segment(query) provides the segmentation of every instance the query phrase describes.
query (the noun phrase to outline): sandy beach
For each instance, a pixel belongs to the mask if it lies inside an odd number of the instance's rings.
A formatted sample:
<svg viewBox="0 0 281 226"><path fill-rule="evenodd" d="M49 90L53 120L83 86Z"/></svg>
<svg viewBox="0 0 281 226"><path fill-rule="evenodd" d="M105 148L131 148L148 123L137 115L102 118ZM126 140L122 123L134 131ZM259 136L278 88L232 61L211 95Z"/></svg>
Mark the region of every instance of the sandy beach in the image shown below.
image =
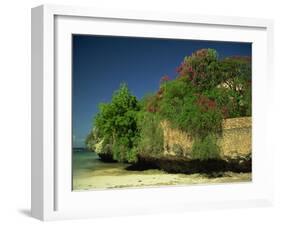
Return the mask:
<svg viewBox="0 0 281 226"><path fill-rule="evenodd" d="M226 172L218 177L211 178L206 175L198 174L172 174L159 170L130 171L125 169L129 165L120 163L105 163L100 161L95 153L88 152L86 153L73 153L73 190L77 191L86 190L102 189L123 188L150 187L174 185L208 184L239 182L251 182L251 173L240 173Z"/></svg>

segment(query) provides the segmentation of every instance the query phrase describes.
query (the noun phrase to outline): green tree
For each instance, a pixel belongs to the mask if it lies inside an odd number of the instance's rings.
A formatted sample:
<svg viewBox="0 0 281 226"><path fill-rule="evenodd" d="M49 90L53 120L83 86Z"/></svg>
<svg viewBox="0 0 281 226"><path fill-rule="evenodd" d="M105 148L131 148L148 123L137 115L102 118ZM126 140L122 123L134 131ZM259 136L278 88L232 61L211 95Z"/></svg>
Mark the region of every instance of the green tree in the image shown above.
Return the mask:
<svg viewBox="0 0 281 226"><path fill-rule="evenodd" d="M251 102L251 95L252 91L251 84L251 59L246 57L230 57L221 61L219 68L221 80L221 85L220 83L221 88L225 88L227 91L228 101L229 101L227 105L229 110L229 117L250 116L252 107Z"/></svg>
<svg viewBox="0 0 281 226"><path fill-rule="evenodd" d="M113 94L112 100L110 103L106 103L100 104L98 113L94 119L94 128L99 131L98 138L100 140L102 140L102 147L103 151L111 152L114 159L121 162L136 161L136 157L135 159L134 156L135 151L133 150L136 143L139 135L139 131L137 125L137 113L139 110L139 105L136 97L132 95L126 84L121 84L119 89Z"/></svg>

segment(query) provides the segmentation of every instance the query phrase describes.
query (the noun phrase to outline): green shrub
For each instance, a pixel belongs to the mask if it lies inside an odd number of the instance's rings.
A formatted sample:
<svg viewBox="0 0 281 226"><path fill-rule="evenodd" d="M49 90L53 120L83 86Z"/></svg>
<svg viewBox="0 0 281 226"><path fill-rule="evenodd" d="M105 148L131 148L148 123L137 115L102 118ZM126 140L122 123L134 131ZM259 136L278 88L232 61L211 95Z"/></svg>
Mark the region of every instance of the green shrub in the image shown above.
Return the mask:
<svg viewBox="0 0 281 226"><path fill-rule="evenodd" d="M192 147L192 154L191 152L192 159L197 160L197 159L200 160L219 159L220 157L220 149L218 145L217 144L217 139L216 135L212 134L208 134L208 135L202 138L200 137L198 137L194 139L194 143Z"/></svg>
<svg viewBox="0 0 281 226"><path fill-rule="evenodd" d="M165 91L159 101L160 108L159 110L159 114L170 122L174 128L180 129L194 136L204 136L208 133L212 132L215 133L219 133L221 129L222 114L215 100L207 97L206 95L196 93L194 89L189 84L182 80L173 80L175 81L168 82L165 87Z"/></svg>
<svg viewBox="0 0 281 226"><path fill-rule="evenodd" d="M136 163L138 161L138 157L136 156L138 156L138 152L137 147L135 147L131 148L130 150L128 150L126 154L127 154L126 158L129 163Z"/></svg>
<svg viewBox="0 0 281 226"><path fill-rule="evenodd" d="M172 151L174 152L176 156L182 156L184 151L182 147L178 144L174 144L172 147Z"/></svg>
<svg viewBox="0 0 281 226"><path fill-rule="evenodd" d="M160 123L161 123L161 119L158 114L147 112L141 112L139 118L138 124L140 129L140 137L137 149L138 149L138 153L143 156L149 155L158 156L162 154L164 141L163 129Z"/></svg>

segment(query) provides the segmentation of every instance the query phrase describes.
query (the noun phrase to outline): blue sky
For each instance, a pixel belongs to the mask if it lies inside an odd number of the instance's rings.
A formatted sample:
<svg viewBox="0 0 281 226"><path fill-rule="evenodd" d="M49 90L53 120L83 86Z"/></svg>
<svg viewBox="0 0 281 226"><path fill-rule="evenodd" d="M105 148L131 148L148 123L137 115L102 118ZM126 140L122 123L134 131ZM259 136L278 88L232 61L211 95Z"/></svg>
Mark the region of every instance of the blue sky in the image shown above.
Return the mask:
<svg viewBox="0 0 281 226"><path fill-rule="evenodd" d="M158 89L160 78L164 75L168 75L172 78L176 78L176 67L180 64L184 57L199 49L206 48L212 48L217 50L220 58L237 55L244 56L251 56L252 49L250 43L219 42L209 41L145 38L105 36L81 35L73 35L72 49L73 51L72 58L73 62L72 99L73 147L80 147L84 146L84 140L91 128L94 115L98 112L98 104L102 102L110 102L113 92L119 88L120 83L126 82L134 95L138 98L142 98L145 94L154 92Z"/></svg>

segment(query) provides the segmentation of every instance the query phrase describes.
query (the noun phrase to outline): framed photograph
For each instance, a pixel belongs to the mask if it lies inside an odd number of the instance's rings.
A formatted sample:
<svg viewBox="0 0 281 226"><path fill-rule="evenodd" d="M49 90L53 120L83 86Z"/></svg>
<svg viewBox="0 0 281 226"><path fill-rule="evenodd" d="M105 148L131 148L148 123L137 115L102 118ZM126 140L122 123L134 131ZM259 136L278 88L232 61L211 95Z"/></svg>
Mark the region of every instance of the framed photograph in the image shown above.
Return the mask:
<svg viewBox="0 0 281 226"><path fill-rule="evenodd" d="M185 211L197 209L249 207L271 205L273 200L272 167L272 153L266 140L269 105L273 55L273 21L262 19L190 15L165 13L118 11L47 5L32 8L32 216L44 220Z"/></svg>

